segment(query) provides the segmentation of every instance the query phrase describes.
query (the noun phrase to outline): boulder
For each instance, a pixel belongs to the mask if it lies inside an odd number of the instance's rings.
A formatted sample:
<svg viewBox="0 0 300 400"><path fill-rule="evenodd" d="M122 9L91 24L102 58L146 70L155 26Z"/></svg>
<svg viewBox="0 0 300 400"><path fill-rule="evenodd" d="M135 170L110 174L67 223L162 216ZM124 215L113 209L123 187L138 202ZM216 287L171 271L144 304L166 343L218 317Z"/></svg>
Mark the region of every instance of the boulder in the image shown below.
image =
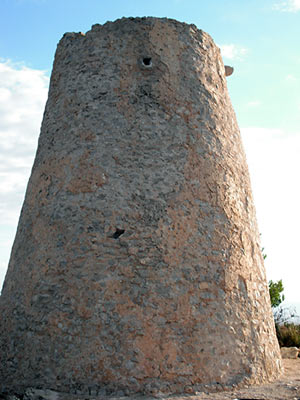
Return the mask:
<svg viewBox="0 0 300 400"><path fill-rule="evenodd" d="M299 350L297 347L283 347L282 346L281 351L282 358L287 359L296 359L298 356L300 352L300 348Z"/></svg>

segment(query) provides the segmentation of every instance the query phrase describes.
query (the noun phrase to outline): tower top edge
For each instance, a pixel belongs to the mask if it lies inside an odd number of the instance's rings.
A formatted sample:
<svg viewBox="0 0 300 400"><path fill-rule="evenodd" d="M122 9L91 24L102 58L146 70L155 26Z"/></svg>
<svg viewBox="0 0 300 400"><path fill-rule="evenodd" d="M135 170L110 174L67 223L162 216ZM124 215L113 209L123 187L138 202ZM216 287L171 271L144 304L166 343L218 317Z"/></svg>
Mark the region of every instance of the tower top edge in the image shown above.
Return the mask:
<svg viewBox="0 0 300 400"><path fill-rule="evenodd" d="M74 39L76 38L80 38L98 33L101 33L101 31L113 29L127 25L136 25L148 27L150 28L156 23L166 24L171 25L176 29L193 31L195 33L211 38L209 34L200 29L194 24L190 24L173 19L164 17L155 17L146 16L142 17L123 17L118 19L114 21L108 21L103 24L96 23L92 25L91 29L84 33L82 32L66 32L63 36L61 40L70 38Z"/></svg>

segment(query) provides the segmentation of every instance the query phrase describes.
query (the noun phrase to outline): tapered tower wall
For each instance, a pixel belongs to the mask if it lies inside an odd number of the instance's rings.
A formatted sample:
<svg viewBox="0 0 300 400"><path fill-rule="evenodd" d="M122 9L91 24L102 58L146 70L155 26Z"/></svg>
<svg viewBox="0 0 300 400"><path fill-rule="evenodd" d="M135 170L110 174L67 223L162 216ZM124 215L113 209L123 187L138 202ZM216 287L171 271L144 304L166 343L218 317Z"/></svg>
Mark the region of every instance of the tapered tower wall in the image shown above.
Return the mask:
<svg viewBox="0 0 300 400"><path fill-rule="evenodd" d="M67 33L61 40L57 49L37 153L28 186L1 298L1 361L0 365L2 389L32 386L71 392L105 394L121 390L126 393L189 392L263 382L274 379L280 373L280 355L274 328L247 167L236 120L227 91L224 66L218 49L209 35L193 26L166 19L137 18L96 25L87 34Z"/></svg>

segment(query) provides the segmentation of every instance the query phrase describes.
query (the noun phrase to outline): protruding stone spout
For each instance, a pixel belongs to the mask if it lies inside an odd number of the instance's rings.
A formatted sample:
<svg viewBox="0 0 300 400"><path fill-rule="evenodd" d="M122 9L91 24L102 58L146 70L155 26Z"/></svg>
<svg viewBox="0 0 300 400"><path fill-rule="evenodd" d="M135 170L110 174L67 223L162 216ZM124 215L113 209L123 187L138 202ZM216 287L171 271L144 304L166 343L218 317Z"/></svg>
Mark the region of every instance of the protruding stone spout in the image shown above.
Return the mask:
<svg viewBox="0 0 300 400"><path fill-rule="evenodd" d="M225 65L225 76L231 76L233 74L234 70L234 68L230 66Z"/></svg>
<svg viewBox="0 0 300 400"><path fill-rule="evenodd" d="M280 369L280 354L274 328L247 167L236 120L227 91L225 71L220 52L209 35L193 26L167 19L149 18L130 18L95 26L85 34L66 33L58 45L36 157L30 178L1 298L0 353L0 382L3 391L17 388L21 392L27 387L83 394L132 393L176 393L214 390L240 385L265 382L278 376Z"/></svg>

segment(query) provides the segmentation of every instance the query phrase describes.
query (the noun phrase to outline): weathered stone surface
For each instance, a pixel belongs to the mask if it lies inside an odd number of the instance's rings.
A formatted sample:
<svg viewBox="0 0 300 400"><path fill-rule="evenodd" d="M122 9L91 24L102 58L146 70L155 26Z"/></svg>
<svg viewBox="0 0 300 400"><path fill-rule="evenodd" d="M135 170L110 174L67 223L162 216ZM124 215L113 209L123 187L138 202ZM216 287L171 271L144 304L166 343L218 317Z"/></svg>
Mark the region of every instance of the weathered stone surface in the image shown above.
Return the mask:
<svg viewBox="0 0 300 400"><path fill-rule="evenodd" d="M34 387L73 393L105 395L112 393L170 393L218 390L235 385L258 383L274 379L280 372L281 359L274 328L247 167L236 120L227 91L224 66L219 51L209 35L193 26L166 19L144 18L123 20L95 26L85 34L66 33L58 45L37 153L23 207L1 298L1 357L0 368L2 389Z"/></svg>
<svg viewBox="0 0 300 400"><path fill-rule="evenodd" d="M282 358L287 359L293 359L297 358L300 352L300 349L296 348L298 347L281 347L281 354Z"/></svg>

